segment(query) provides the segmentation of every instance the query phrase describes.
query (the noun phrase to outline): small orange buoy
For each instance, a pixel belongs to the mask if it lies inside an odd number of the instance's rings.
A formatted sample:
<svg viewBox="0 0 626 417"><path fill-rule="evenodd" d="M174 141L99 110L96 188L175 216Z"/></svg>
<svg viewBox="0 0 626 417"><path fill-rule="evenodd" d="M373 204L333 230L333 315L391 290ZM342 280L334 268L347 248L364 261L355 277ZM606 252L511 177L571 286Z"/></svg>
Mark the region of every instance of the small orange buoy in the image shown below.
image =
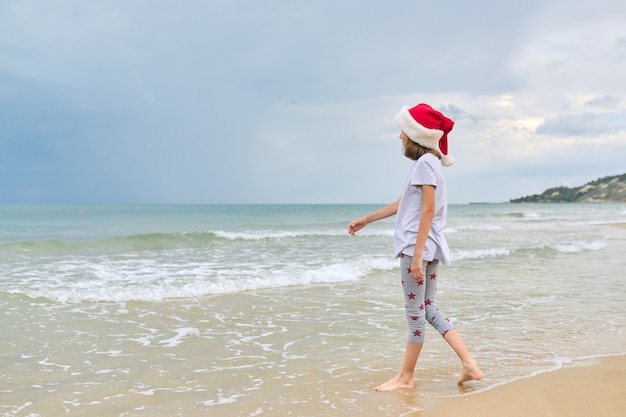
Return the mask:
<svg viewBox="0 0 626 417"><path fill-rule="evenodd" d="M78 214L81 215L83 215L83 211L81 210L79 210Z"/></svg>

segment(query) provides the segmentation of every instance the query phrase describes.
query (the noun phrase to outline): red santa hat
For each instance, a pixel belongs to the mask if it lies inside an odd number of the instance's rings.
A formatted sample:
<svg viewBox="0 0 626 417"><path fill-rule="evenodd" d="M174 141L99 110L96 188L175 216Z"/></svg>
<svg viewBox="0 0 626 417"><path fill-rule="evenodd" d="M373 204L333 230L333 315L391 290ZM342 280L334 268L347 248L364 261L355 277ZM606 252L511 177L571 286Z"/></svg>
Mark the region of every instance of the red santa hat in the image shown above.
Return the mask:
<svg viewBox="0 0 626 417"><path fill-rule="evenodd" d="M395 121L402 131L408 136L410 140L427 148L440 151L443 155L442 164L447 167L451 166L454 162L452 155L448 155L448 143L447 136L454 126L454 122L427 104L422 103L412 108L405 106L395 117Z"/></svg>

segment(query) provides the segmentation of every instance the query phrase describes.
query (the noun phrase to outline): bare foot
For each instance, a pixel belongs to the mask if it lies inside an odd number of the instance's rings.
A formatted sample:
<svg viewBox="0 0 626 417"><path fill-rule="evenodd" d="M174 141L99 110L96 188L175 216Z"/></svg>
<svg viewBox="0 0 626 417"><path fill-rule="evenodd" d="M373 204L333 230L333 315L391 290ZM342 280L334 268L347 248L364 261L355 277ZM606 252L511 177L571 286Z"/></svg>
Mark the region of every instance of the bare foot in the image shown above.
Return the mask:
<svg viewBox="0 0 626 417"><path fill-rule="evenodd" d="M393 391L399 389L412 389L416 386L413 378L403 378L400 374L386 382L374 388L374 390L381 392Z"/></svg>
<svg viewBox="0 0 626 417"><path fill-rule="evenodd" d="M461 385L471 380L481 380L483 376L482 372L475 361L464 366L463 371L457 382L458 385Z"/></svg>

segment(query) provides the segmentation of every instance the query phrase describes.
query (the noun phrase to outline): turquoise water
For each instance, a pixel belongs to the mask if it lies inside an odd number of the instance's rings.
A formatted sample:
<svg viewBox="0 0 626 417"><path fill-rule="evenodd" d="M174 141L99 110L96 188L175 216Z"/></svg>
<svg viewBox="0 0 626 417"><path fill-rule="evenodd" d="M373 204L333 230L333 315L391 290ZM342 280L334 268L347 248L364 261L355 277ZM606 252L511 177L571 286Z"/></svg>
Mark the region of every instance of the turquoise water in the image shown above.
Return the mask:
<svg viewBox="0 0 626 417"><path fill-rule="evenodd" d="M440 270L439 304L457 327L485 371L485 379L459 391L455 384L458 361L440 338L431 330L418 365L418 386L412 394L372 394L371 387L392 377L401 362L405 333L398 263L392 256L393 218L372 224L353 237L344 229L350 220L375 209L378 205L265 205L36 207L0 206L0 302L2 313L0 416L99 415L157 416L188 415L243 416L268 415L364 415L406 415L420 410L428 399L484 389L584 358L626 353L624 286L626 230L612 225L626 222L626 205L478 205L450 206L446 235L452 250L453 264Z"/></svg>

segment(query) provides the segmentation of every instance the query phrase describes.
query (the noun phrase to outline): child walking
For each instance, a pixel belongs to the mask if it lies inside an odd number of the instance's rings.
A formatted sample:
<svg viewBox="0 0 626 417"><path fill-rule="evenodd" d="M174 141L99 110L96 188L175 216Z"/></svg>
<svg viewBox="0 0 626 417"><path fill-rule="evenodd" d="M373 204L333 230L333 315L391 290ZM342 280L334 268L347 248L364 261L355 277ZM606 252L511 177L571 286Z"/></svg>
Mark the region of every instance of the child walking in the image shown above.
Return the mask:
<svg viewBox="0 0 626 417"><path fill-rule="evenodd" d="M430 106L422 103L412 108L404 107L394 118L401 130L400 137L402 141L405 156L414 162L405 182L401 197L393 203L349 223L348 232L353 235L368 224L397 214L395 225L394 251L401 264L401 278L406 306L406 316L409 328L404 361L401 369L395 377L376 387L376 391L388 391L415 387L414 370L424 342L426 322L430 323L443 337L461 359L463 369L457 383L462 384L471 380L480 380L483 374L467 349L461 337L450 321L438 307L436 301L437 283L439 279L438 267L440 263L446 265L450 263L450 252L443 232L447 215L447 195L442 166L451 166L454 160L448 153L447 136L454 126L454 122Z"/></svg>

